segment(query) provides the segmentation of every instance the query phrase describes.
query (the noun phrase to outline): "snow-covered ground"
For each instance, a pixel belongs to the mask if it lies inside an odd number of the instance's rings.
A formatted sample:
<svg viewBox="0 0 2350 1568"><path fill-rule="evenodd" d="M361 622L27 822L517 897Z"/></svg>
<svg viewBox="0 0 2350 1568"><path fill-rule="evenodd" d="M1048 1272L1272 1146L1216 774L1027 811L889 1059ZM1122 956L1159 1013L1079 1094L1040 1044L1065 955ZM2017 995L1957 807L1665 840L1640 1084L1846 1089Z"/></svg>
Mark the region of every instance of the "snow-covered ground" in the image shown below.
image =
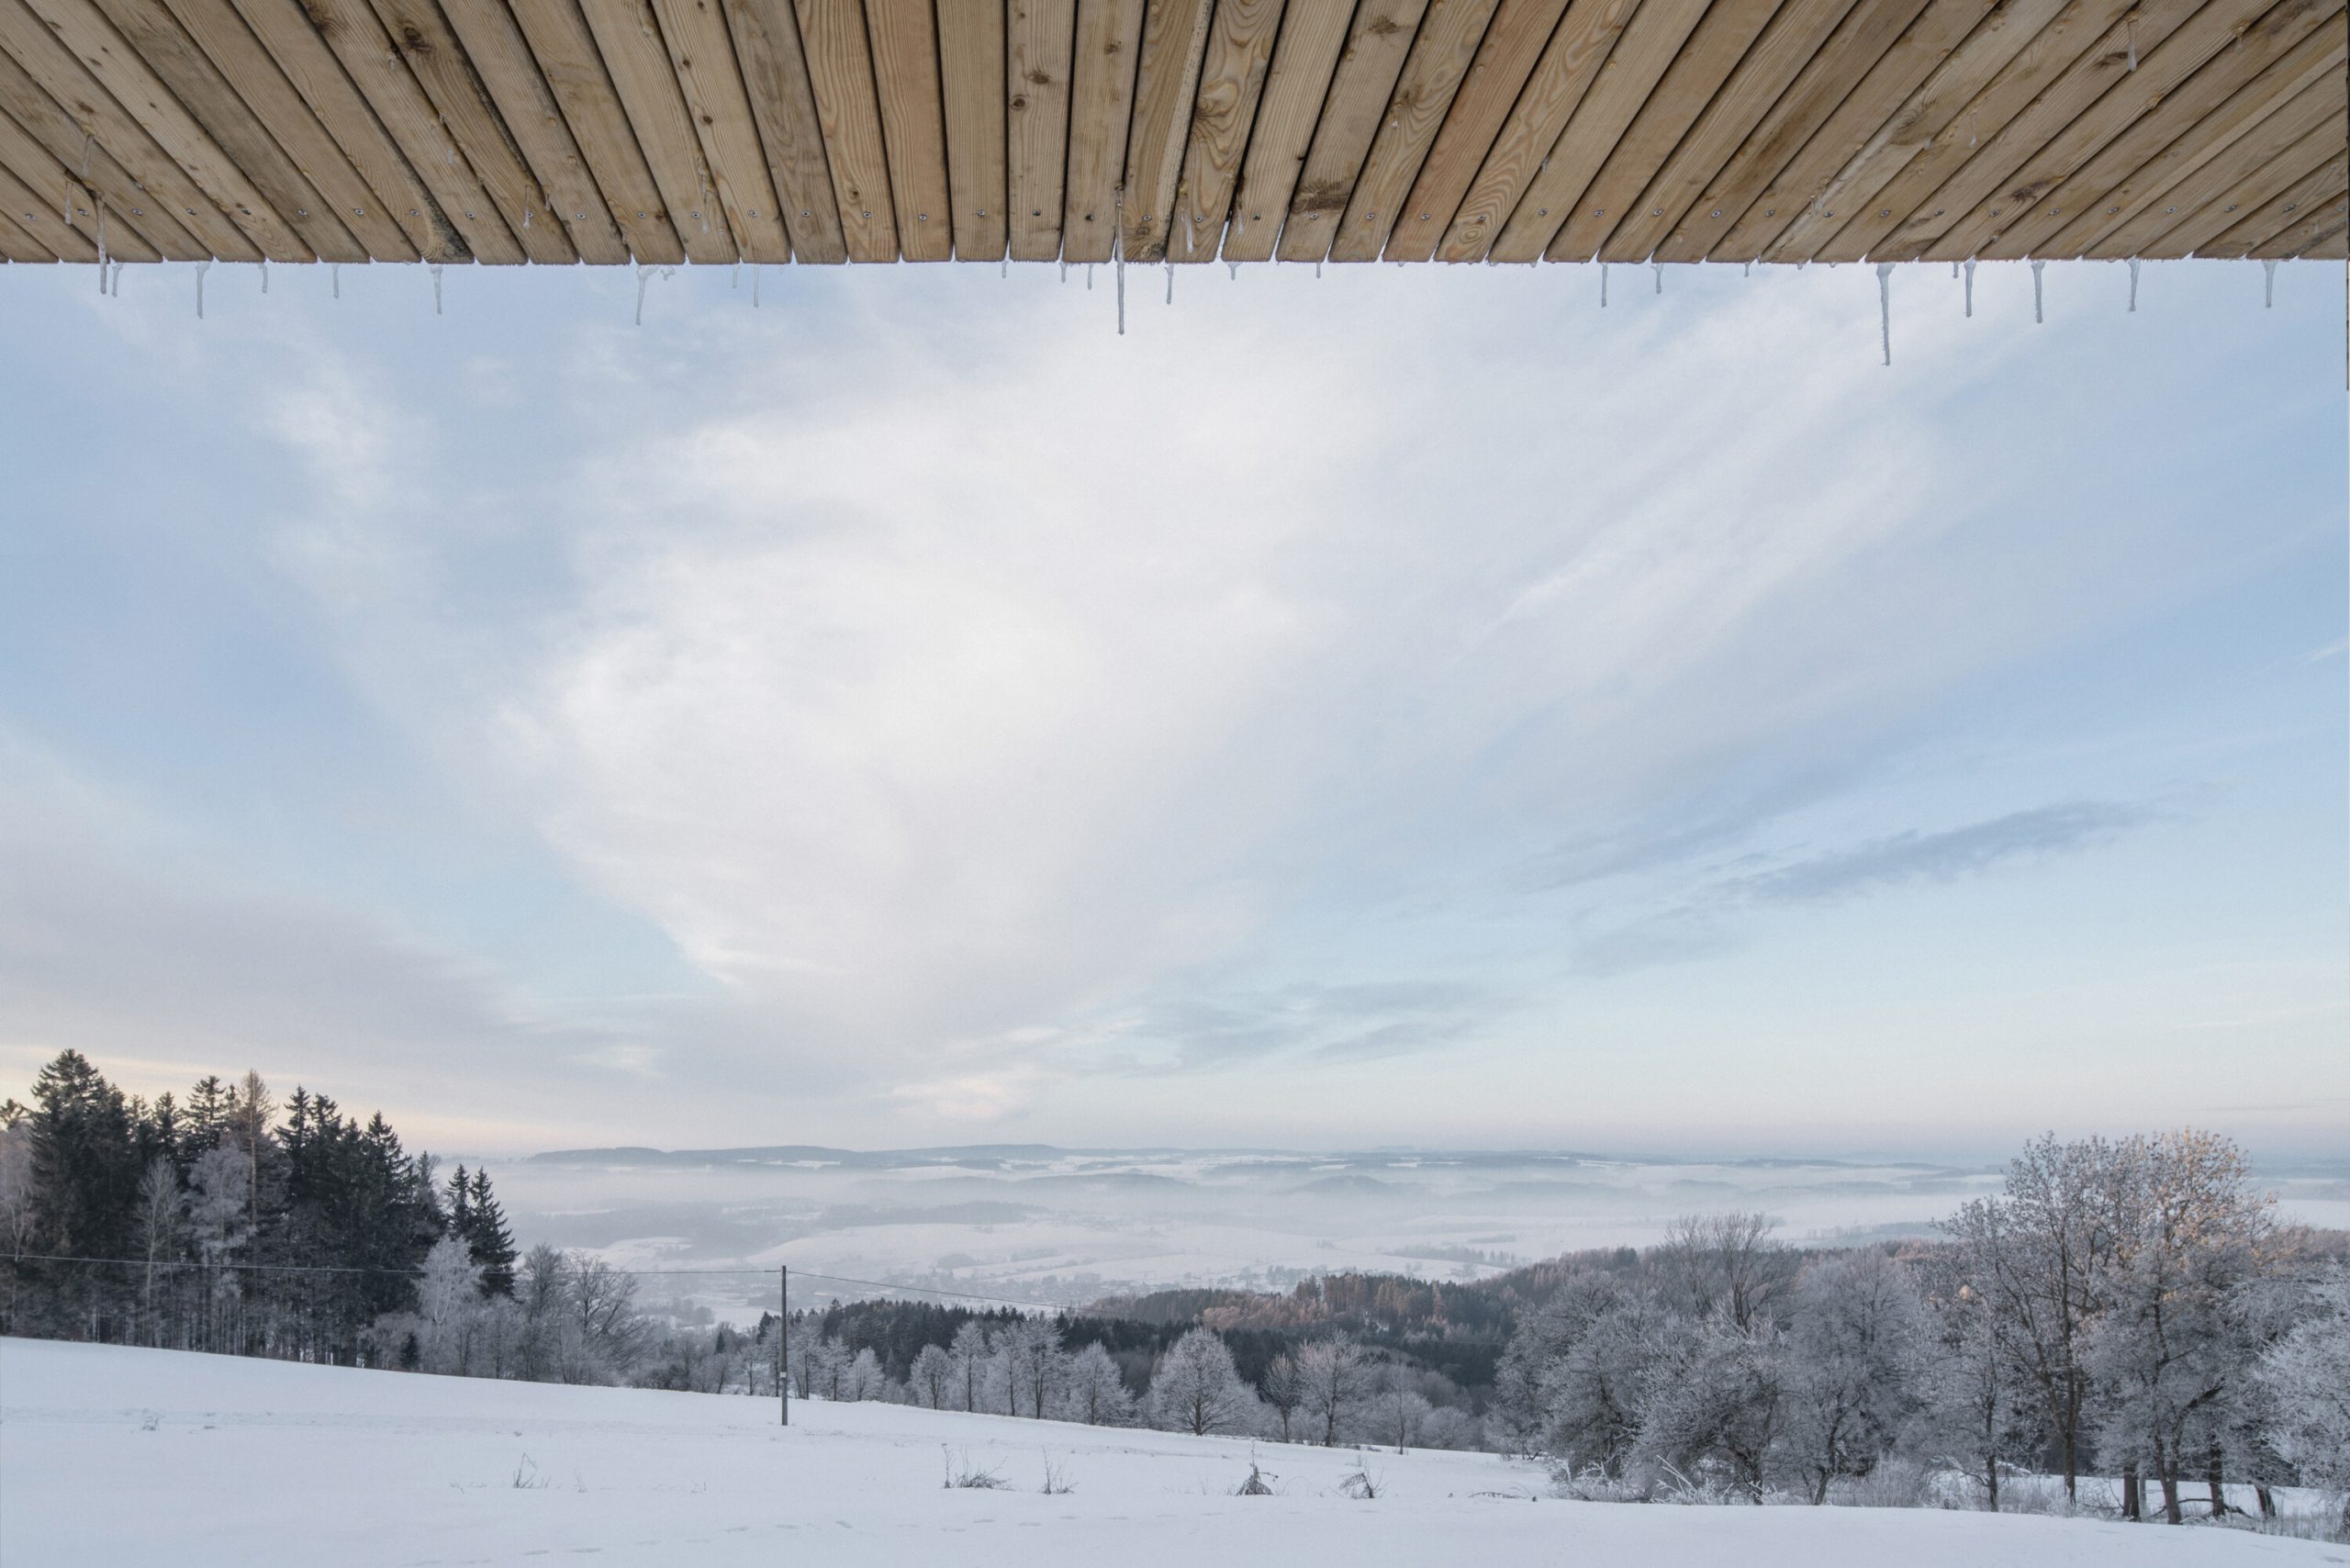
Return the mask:
<svg viewBox="0 0 2350 1568"><path fill-rule="evenodd" d="M2350 1550L2250 1533L1940 1511L1646 1506L1566 1503L1545 1495L1539 1471L1491 1456L1416 1451L1399 1455L1259 1445L1254 1456L1277 1479L1274 1496L1236 1497L1253 1454L1249 1443L862 1405L795 1404L788 1431L764 1400L445 1379L114 1348L0 1339L0 1562L10 1568L499 1564L585 1555L603 1563L729 1568L739 1565L1195 1568L1214 1564L1629 1564L1640 1568L2121 1568L2350 1562ZM944 1489L948 1464L999 1473L1007 1491ZM1361 1468L1380 1485L1375 1500L1349 1499L1341 1482ZM1075 1488L1060 1495L1041 1491L1048 1463Z"/></svg>

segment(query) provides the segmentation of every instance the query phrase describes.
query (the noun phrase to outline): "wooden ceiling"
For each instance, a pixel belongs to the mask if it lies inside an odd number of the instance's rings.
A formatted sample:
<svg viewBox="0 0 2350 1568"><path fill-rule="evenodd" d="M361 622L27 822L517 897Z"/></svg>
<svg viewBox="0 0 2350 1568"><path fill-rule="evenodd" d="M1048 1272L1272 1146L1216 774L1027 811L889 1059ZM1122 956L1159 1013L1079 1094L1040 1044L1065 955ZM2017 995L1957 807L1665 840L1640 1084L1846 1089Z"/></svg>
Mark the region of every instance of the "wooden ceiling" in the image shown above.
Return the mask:
<svg viewBox="0 0 2350 1568"><path fill-rule="evenodd" d="M2344 256L2345 0L0 0L0 255L22 263L169 260L610 263L1065 260L1510 263Z"/></svg>

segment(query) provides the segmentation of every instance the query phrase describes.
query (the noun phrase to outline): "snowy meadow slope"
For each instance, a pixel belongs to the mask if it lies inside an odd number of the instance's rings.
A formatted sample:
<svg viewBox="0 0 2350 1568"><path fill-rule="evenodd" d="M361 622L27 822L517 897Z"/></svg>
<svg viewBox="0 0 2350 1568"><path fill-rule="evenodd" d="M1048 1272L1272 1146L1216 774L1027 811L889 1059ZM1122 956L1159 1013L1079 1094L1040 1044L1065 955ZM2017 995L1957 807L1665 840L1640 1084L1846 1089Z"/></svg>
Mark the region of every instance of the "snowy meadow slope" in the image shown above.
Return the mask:
<svg viewBox="0 0 2350 1568"><path fill-rule="evenodd" d="M1633 1506L1555 1500L1539 1469L1485 1454L1315 1450L868 1405L795 1404L792 1428L779 1430L772 1405L746 1398L428 1377L143 1350L0 1338L0 1560L10 1567L332 1563L355 1568L517 1563L568 1555L633 1565L837 1564L851 1568L929 1562L1040 1568L1113 1563L1160 1568L1252 1560L1350 1564L1608 1562L1676 1568L1735 1562L1746 1568L2117 1568L2154 1562L2182 1568L2350 1562L2343 1547L2211 1529L2171 1530L2084 1520L1918 1510ZM1006 1490L946 1489L947 1463L999 1475ZM1253 1458L1277 1478L1273 1496L1234 1496ZM1376 1499L1348 1497L1343 1483L1360 1469L1379 1484ZM1047 1465L1075 1489L1045 1495Z"/></svg>

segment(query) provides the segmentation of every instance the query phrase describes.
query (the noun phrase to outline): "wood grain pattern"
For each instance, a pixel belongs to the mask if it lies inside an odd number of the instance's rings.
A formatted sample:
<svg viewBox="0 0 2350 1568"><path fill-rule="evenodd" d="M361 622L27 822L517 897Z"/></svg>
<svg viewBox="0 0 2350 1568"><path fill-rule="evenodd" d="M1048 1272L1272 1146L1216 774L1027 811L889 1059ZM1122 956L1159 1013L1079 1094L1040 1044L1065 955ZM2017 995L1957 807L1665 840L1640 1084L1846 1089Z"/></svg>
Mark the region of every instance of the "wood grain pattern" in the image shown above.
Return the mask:
<svg viewBox="0 0 2350 1568"><path fill-rule="evenodd" d="M1168 224L1174 209L1183 154L1213 0L1150 0L1145 15L1125 159L1123 243L1127 260L1157 263L1168 253Z"/></svg>
<svg viewBox="0 0 2350 1568"><path fill-rule="evenodd" d="M762 144L793 257L807 263L838 264L847 257L824 140L796 17L789 0L727 0L724 9L758 139Z"/></svg>
<svg viewBox="0 0 2350 1568"><path fill-rule="evenodd" d="M1015 261L1044 262L1059 256L1069 149L1069 114L1078 0L1006 0L1005 94L1010 254Z"/></svg>
<svg viewBox="0 0 2350 1568"><path fill-rule="evenodd" d="M674 266L687 258L684 247L577 0L509 0L512 16L595 183L602 207L636 263Z"/></svg>
<svg viewBox="0 0 2350 1568"><path fill-rule="evenodd" d="M951 256L953 241L941 88L931 0L867 0L866 16L891 184L896 201L900 246L907 261L946 261Z"/></svg>
<svg viewBox="0 0 2350 1568"><path fill-rule="evenodd" d="M776 190L718 0L653 0L653 9L709 175L708 194L738 256L755 263L788 262L791 249Z"/></svg>
<svg viewBox="0 0 2350 1568"><path fill-rule="evenodd" d="M852 262L894 262L898 257L897 224L872 64L860 0L796 0L795 9L841 226L844 247Z"/></svg>
<svg viewBox="0 0 2350 1568"><path fill-rule="evenodd" d="M1214 260L1225 237L1244 155L1272 55L1283 9L1282 0L1218 0L1203 57L1177 201L1177 216L1169 238L1169 255L1179 263Z"/></svg>
<svg viewBox="0 0 2350 1568"><path fill-rule="evenodd" d="M50 167L107 200L111 212L126 215L165 260L184 261L204 259L209 252L204 242L192 234L104 148L95 144L15 59L0 51L0 130L50 157L51 163L44 166L28 154L26 162L9 161L39 189L44 188L29 171Z"/></svg>
<svg viewBox="0 0 2350 1568"><path fill-rule="evenodd" d="M1477 53L1410 188L1397 208L1401 219L1391 229L1382 257L1391 261L1427 261L1455 228L1455 214L1501 134L1505 121L1559 28L1567 6L1563 0L1503 0L1478 46ZM1471 228L1491 228L1471 218Z"/></svg>
<svg viewBox="0 0 2350 1568"><path fill-rule="evenodd" d="M1000 261L1005 256L1008 233L1007 188L1006 0L935 0L949 191L956 256L962 260Z"/></svg>
<svg viewBox="0 0 2350 1568"><path fill-rule="evenodd" d="M1412 222L1434 235L1449 213L1404 212L1404 203L1498 11L1494 0L1432 0L1357 179L1328 254L1336 262L1374 262L1398 223ZM1514 6L1544 6L1547 0L1507 0Z"/></svg>
<svg viewBox="0 0 2350 1568"><path fill-rule="evenodd" d="M1782 0L1716 0L1620 139L1544 253L1551 261L1588 260L1635 209L1662 222L1666 213L1639 205L1673 151L1779 12ZM1610 259L1645 260L1644 253Z"/></svg>
<svg viewBox="0 0 2350 1568"><path fill-rule="evenodd" d="M1644 5L1623 31L1598 80L1583 97L1527 187L1491 249L1494 261L1531 263L1542 255L1634 121L1706 13L1699 6Z"/></svg>
<svg viewBox="0 0 2350 1568"><path fill-rule="evenodd" d="M2337 151L2210 241L2199 245L2195 253L2201 258L2244 259L2266 248L2271 248L2299 224L2308 228L2312 237L2322 230L2328 204L2350 188L2350 156Z"/></svg>
<svg viewBox="0 0 2350 1568"><path fill-rule="evenodd" d="M1228 261L1270 261L1331 84L1355 9L1353 0L1288 0L1233 199L1234 223L1225 238L1223 253Z"/></svg>
<svg viewBox="0 0 2350 1568"><path fill-rule="evenodd" d="M1318 262L1329 253L1368 152L1385 120L1386 109L1430 0L1360 0L1332 80L1329 93L1293 191L1277 250L1281 261Z"/></svg>
<svg viewBox="0 0 2350 1568"><path fill-rule="evenodd" d="M131 263L163 260L162 252L146 236L126 207L114 207L95 182L84 182L4 112L0 114L0 168L12 173L27 189L27 199L51 209L57 221L66 225L69 204L73 216L70 225L96 245L103 241L109 257ZM0 210L13 210L9 202L0 200ZM46 201L40 199L43 193L59 193ZM39 239L38 227L28 230Z"/></svg>
<svg viewBox="0 0 2350 1568"><path fill-rule="evenodd" d="M1079 0L1071 79L1071 118L1062 226L1062 255L1070 262L1097 263L1112 260L1116 214L1120 202L1145 0Z"/></svg>

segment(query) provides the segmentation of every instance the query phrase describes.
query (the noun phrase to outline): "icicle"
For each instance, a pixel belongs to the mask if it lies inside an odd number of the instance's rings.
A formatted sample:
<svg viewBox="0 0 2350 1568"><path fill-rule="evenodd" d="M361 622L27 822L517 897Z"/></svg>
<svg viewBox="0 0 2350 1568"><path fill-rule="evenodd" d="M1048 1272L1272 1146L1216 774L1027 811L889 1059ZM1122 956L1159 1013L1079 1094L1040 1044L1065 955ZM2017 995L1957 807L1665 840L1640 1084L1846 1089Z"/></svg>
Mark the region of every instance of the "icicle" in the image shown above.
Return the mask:
<svg viewBox="0 0 2350 1568"><path fill-rule="evenodd" d="M2133 314L2136 310L2136 305L2140 269L2139 258L2132 257L2128 263L2130 282L2128 311Z"/></svg>
<svg viewBox="0 0 2350 1568"><path fill-rule="evenodd" d="M1969 258L1964 263L1964 314L1970 319L1972 315L1972 290L1975 263L1973 258Z"/></svg>
<svg viewBox="0 0 2350 1568"><path fill-rule="evenodd" d="M204 286L205 275L212 263L209 258L196 263L196 315L199 320L204 319Z"/></svg>
<svg viewBox="0 0 2350 1568"><path fill-rule="evenodd" d="M2277 263L2276 259L2265 259L2263 263L2265 276L2265 308L2273 308L2274 283Z"/></svg>
<svg viewBox="0 0 2350 1568"><path fill-rule="evenodd" d="M761 263L755 262L753 268L753 279L752 300L755 309L760 308Z"/></svg>
<svg viewBox="0 0 2350 1568"><path fill-rule="evenodd" d="M1091 291L1093 284L1093 266L1091 263L1085 266L1085 287L1088 292Z"/></svg>
<svg viewBox="0 0 2350 1568"><path fill-rule="evenodd" d="M340 294L339 263L330 263L330 276L331 297L339 301Z"/></svg>
<svg viewBox="0 0 2350 1568"><path fill-rule="evenodd" d="M111 263L111 283L109 291L112 297L119 299L119 284L125 263L118 261Z"/></svg>
<svg viewBox="0 0 2350 1568"><path fill-rule="evenodd" d="M2134 73L2138 65L2137 33L2137 12L2133 9L2127 17L2128 49L2128 71Z"/></svg>
<svg viewBox="0 0 2350 1568"><path fill-rule="evenodd" d="M1231 280L1237 283L1238 265L1238 262L1227 261L1228 271Z"/></svg>
<svg viewBox="0 0 2350 1568"><path fill-rule="evenodd" d="M99 278L102 296L106 292L106 274L108 257L106 232L106 207L103 196L95 197L95 236L98 257Z"/></svg>
<svg viewBox="0 0 2350 1568"><path fill-rule="evenodd" d="M1116 295L1117 335L1125 335L1124 247L1123 242L1123 185L1114 188L1113 267Z"/></svg>
<svg viewBox="0 0 2350 1568"><path fill-rule="evenodd" d="M1000 277L1008 280L1009 257L1008 252L1001 262Z"/></svg>
<svg viewBox="0 0 2350 1568"><path fill-rule="evenodd" d="M1318 281L1322 276L1323 259L1317 255L1315 264L1315 276Z"/></svg>
<svg viewBox="0 0 2350 1568"><path fill-rule="evenodd" d="M1602 262L1600 265L1600 307L1606 308L1608 302L1608 263Z"/></svg>
<svg viewBox="0 0 2350 1568"><path fill-rule="evenodd" d="M655 270L652 266L641 263L637 267L637 289L633 325L641 329L646 288Z"/></svg>
<svg viewBox="0 0 2350 1568"><path fill-rule="evenodd" d="M431 276L436 317L442 314L442 263L436 262L431 264L429 269Z"/></svg>
<svg viewBox="0 0 2350 1568"><path fill-rule="evenodd" d="M1742 277L1751 277L1751 261L1750 260L1742 263Z"/></svg>
<svg viewBox="0 0 2350 1568"><path fill-rule="evenodd" d="M1876 275L1879 284L1883 363L1887 367L1891 364L1889 321L1889 281L1894 269L1894 263L1879 263L1876 266Z"/></svg>
<svg viewBox="0 0 2350 1568"><path fill-rule="evenodd" d="M521 228L527 231L531 228L532 217L532 208L527 205L525 206Z"/></svg>
<svg viewBox="0 0 2350 1568"><path fill-rule="evenodd" d="M267 257L263 256L260 263L260 292L265 297L269 291L269 280Z"/></svg>
<svg viewBox="0 0 2350 1568"><path fill-rule="evenodd" d="M2044 263L2035 258L2031 263L2033 277L2035 317L2035 324L2044 324L2042 275Z"/></svg>
<svg viewBox="0 0 2350 1568"><path fill-rule="evenodd" d="M731 264L730 271L730 291L739 291L740 276L740 265L739 259Z"/></svg>
<svg viewBox="0 0 2350 1568"><path fill-rule="evenodd" d="M1059 284L1065 286L1067 278L1067 263L1065 255L1058 259Z"/></svg>
<svg viewBox="0 0 2350 1568"><path fill-rule="evenodd" d="M1663 268L1662 263L1651 263L1654 278L1654 293L1661 297Z"/></svg>
<svg viewBox="0 0 2350 1568"><path fill-rule="evenodd" d="M1171 307L1173 286L1175 275L1175 265L1170 255L1165 263L1166 281L1165 303Z"/></svg>

